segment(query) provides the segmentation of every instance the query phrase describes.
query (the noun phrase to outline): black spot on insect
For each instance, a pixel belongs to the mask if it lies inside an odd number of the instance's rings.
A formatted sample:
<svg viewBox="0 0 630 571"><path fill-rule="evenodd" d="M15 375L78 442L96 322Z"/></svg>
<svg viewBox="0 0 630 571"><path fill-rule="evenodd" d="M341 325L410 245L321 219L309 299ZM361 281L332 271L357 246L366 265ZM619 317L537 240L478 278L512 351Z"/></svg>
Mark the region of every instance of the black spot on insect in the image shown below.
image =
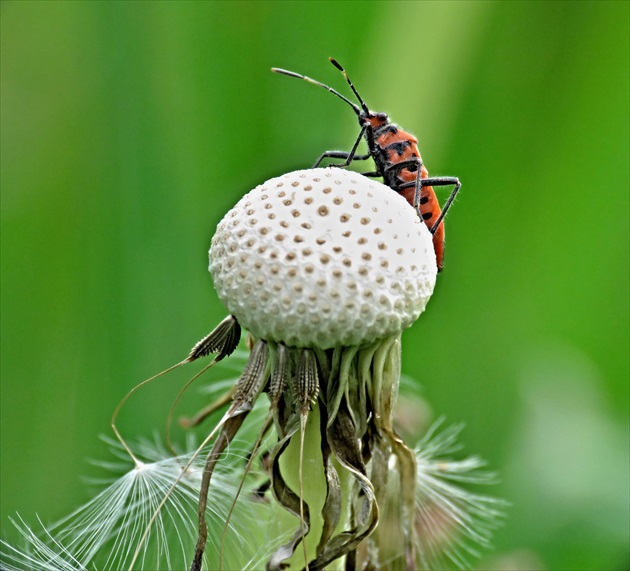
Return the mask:
<svg viewBox="0 0 630 571"><path fill-rule="evenodd" d="M377 138L386 133L397 134L398 132L398 128L396 125L392 124L387 124L380 127L374 131L374 137Z"/></svg>
<svg viewBox="0 0 630 571"><path fill-rule="evenodd" d="M433 213L431 212L425 212L427 213L423 213L422 216L423 220L429 220L431 217L432 219Z"/></svg>
<svg viewBox="0 0 630 571"><path fill-rule="evenodd" d="M410 142L406 140L402 141L395 142L384 148L387 150L392 150L396 152L400 156L403 154L406 149L410 146Z"/></svg>
<svg viewBox="0 0 630 571"><path fill-rule="evenodd" d="M426 196L422 196L420 199L420 204L423 205L428 203L429 202L429 198Z"/></svg>

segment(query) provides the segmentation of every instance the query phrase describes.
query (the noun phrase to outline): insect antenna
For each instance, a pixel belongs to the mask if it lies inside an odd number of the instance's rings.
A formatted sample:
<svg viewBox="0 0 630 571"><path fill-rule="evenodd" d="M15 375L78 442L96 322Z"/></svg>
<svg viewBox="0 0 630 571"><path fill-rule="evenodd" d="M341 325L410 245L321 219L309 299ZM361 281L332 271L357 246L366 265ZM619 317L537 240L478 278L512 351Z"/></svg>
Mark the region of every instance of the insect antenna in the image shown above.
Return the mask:
<svg viewBox="0 0 630 571"><path fill-rule="evenodd" d="M361 109L354 103L334 89L318 81L298 73L278 68L271 68L273 72L304 80L308 82L321 87L332 93L350 105L358 116L361 114ZM368 109L359 97L359 99L363 106L364 110Z"/></svg>
<svg viewBox="0 0 630 571"><path fill-rule="evenodd" d="M329 60L336 68L342 72L345 78L351 89L359 101L363 110L366 114L370 113L369 109L361 97L351 81L347 73L343 67L333 58L329 58Z"/></svg>

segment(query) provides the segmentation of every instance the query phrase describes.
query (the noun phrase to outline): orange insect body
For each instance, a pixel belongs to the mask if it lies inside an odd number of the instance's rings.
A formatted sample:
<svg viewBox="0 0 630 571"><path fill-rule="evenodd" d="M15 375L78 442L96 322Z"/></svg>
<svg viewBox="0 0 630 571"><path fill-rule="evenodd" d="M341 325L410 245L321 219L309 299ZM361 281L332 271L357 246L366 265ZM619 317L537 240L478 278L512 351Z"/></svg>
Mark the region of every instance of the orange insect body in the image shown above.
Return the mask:
<svg viewBox="0 0 630 571"><path fill-rule="evenodd" d="M375 141L385 164L385 170L401 162L416 159L420 161L420 179L429 179L429 173L422 161L415 137L390 123L381 121L381 125L375 131L376 136ZM431 229L432 224L440 218L441 209L433 187L422 185L420 193L419 208L421 216L427 226ZM411 206L414 206L417 169L403 168L397 174L397 180L388 181L385 176L385 183L399 192ZM438 269L442 270L443 262L445 232L442 220L433 232L433 243L436 255ZM400 185L404 187L406 182L411 184L399 190ZM375 121L370 121L373 128Z"/></svg>
<svg viewBox="0 0 630 571"><path fill-rule="evenodd" d="M354 161L372 158L376 167L376 172L362 173L366 176L382 177L385 184L403 196L416 211L432 233L438 271L442 269L444 252L444 218L461 185L457 177L431 177L423 163L418 148L416 138L390 122L386 113L370 111L356 90L345 71L332 57L330 62L341 71L361 106L359 106L328 86L310 78L294 72L273 68L275 72L308 81L329 91L349 104L357 114L361 131L350 152L336 151L327 151L322 154L314 166L318 166L324 158L340 158L346 160L337 167L345 167ZM455 186L443 208L440 208L433 186ZM365 136L368 148L368 155L356 155L358 145Z"/></svg>

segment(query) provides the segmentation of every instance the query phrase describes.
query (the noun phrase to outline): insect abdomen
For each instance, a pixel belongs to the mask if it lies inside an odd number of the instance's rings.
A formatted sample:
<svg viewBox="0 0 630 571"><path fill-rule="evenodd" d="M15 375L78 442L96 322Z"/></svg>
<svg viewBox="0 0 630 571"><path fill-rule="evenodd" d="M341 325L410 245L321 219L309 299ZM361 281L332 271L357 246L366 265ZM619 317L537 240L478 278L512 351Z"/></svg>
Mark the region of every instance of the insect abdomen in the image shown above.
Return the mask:
<svg viewBox="0 0 630 571"><path fill-rule="evenodd" d="M415 183L418 169L405 168L388 176L386 171L395 165L416 158L421 159L417 144L417 139L412 135L403 131L394 125L388 125L375 139L382 163L381 169L385 183L398 192L413 206L415 194ZM420 195L420 214L427 227L431 228L441 213L441 209L435 193L431 186L423 186ZM442 221L434 233L433 242L436 255L438 270L442 269L444 245L444 225ZM422 179L428 178L429 173L423 164L420 175Z"/></svg>

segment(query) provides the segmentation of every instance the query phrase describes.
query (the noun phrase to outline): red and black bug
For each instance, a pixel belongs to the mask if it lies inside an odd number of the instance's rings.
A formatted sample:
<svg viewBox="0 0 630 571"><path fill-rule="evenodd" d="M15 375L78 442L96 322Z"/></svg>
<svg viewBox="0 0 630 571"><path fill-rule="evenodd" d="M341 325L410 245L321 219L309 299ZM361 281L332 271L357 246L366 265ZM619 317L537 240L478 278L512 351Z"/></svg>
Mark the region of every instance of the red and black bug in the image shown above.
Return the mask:
<svg viewBox="0 0 630 571"><path fill-rule="evenodd" d="M444 225L443 220L461 186L458 177L431 177L423 163L417 145L417 139L391 122L386 113L370 111L350 80L344 68L334 59L330 58L331 63L344 74L347 82L360 103L360 107L329 86L298 73L272 67L274 72L305 80L329 91L350 105L357 114L361 130L350 152L340 151L325 151L313 166L317 167L326 158L344 159L343 163L334 166L346 167L354 161L372 158L376 167L376 171L363 173L366 177L382 177L385 184L403 196L416 210L431 232L437 261L438 271L442 269L444 249ZM455 186L442 209L439 204L433 186ZM363 136L367 143L369 153L357 156L356 152Z"/></svg>

